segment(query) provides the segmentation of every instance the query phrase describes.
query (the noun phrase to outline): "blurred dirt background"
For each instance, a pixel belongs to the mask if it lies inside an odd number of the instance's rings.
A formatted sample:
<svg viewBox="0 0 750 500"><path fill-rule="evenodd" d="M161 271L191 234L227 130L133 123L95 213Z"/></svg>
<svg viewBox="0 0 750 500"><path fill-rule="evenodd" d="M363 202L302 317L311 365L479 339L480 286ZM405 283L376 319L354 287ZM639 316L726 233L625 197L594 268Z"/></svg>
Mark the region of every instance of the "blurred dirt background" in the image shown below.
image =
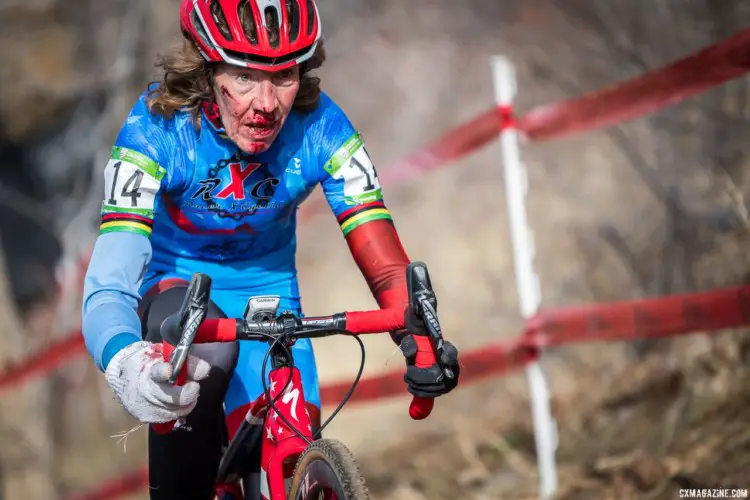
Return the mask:
<svg viewBox="0 0 750 500"><path fill-rule="evenodd" d="M320 0L328 59L319 73L326 89L361 131L380 170L493 103L489 56L509 55L518 68L520 109L577 95L658 67L742 29L750 22L750 4L737 0L510 0L502 2L483 0ZM137 95L155 74L152 61L178 34L177 1L115 0L6 0L0 4L0 237L5 262L0 315L0 368L78 325L77 258L91 246L97 228L103 167L116 132ZM701 290L747 282L748 266L748 80L743 78L645 118L614 127L524 148L530 183L528 211L535 234L544 308ZM560 498L677 498L677 487L750 487L749 375L750 339L744 331L652 343L596 344L552 351L544 358L559 426ZM435 413L425 422L409 421L406 398L345 409L327 433L348 443L360 460L374 498L386 500L534 499L538 484L526 381L522 373L461 388L438 402ZM427 262L439 295L441 320L448 335L465 351L517 333L520 329L498 144L494 144L449 167L403 185L385 187L385 196L410 257ZM143 428L129 435L126 444L112 436L135 427L113 400L90 359L81 357L43 380L3 393L0 399L0 499L62 499L145 463ZM300 226L298 259L305 312L311 314L374 306L332 216L323 213ZM316 350L323 382L354 376L357 347L345 339L320 341ZM367 375L402 367L400 355L389 341L368 339Z"/></svg>

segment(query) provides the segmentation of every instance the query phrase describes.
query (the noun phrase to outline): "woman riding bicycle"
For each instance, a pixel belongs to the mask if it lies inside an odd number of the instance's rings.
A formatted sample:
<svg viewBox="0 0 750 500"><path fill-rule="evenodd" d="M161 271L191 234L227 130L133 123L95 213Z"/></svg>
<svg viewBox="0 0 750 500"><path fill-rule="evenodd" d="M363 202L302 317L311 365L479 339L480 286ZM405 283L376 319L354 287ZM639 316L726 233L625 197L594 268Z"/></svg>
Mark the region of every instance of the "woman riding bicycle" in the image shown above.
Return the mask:
<svg viewBox="0 0 750 500"><path fill-rule="evenodd" d="M88 350L126 411L143 423L179 422L170 434L149 433L150 494L152 499L210 499L226 431L231 435L245 416L249 404L262 392L260 369L267 346L259 342L194 345L187 365L189 382L181 387L166 383L172 368L162 360L159 327L165 318L179 310L191 274L202 271L213 279L209 317L242 317L247 298L253 295L280 295L281 309L301 314L296 272L296 214L298 206L320 183L355 260L380 307L404 310L408 304L405 276L408 260L383 200L378 178L361 138L340 108L319 89L319 80L309 73L324 62L319 15L314 0L181 0L182 44L159 62L165 72L162 82L150 85L132 109L118 135L105 171L105 193L100 230L85 280L83 308L83 333ZM406 356L407 389L416 396L435 397L451 391L459 379L445 380L435 362L430 369L414 366L416 351L433 352L428 338L402 331L391 334ZM320 426L320 398L314 354L309 340L298 340L293 348L313 422ZM443 361L458 374L458 352L448 343Z"/></svg>

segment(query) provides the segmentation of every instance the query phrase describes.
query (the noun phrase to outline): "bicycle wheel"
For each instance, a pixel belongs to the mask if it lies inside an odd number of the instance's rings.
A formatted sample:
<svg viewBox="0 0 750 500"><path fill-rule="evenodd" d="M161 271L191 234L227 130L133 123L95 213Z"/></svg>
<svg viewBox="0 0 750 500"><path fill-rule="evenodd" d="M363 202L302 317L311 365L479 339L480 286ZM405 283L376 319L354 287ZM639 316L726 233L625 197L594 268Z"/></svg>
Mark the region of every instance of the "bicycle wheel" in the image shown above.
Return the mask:
<svg viewBox="0 0 750 500"><path fill-rule="evenodd" d="M292 500L370 500L369 494L359 468L350 450L338 440L325 438L314 442L308 446L298 459L292 481L288 498Z"/></svg>

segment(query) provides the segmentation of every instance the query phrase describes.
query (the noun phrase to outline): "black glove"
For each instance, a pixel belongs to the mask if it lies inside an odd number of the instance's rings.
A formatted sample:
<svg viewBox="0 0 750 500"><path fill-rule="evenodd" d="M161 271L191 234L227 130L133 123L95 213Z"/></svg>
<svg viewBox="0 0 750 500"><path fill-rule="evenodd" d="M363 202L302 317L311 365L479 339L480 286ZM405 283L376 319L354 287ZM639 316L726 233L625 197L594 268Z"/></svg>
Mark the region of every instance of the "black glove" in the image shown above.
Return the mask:
<svg viewBox="0 0 750 500"><path fill-rule="evenodd" d="M404 379L407 384L409 392L414 396L428 398L434 398L447 393L454 389L458 383L460 369L457 348L448 341L444 341L444 348L441 358L442 364L453 371L454 376L451 380L445 376L436 360L429 336L408 334L402 338L399 346L406 359L407 368ZM433 362L431 366L423 367L425 359ZM416 363L418 351L420 360L420 368Z"/></svg>

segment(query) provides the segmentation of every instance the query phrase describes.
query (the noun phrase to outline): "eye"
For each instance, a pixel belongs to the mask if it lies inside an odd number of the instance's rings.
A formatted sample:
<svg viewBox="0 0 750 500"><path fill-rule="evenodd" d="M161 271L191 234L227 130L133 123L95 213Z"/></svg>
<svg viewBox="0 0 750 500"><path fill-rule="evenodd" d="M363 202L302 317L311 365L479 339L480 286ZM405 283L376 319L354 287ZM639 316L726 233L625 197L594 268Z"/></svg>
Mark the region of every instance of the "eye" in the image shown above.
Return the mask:
<svg viewBox="0 0 750 500"><path fill-rule="evenodd" d="M289 68L284 70L279 71L274 74L274 80L280 84L291 84L295 79L296 73L295 68Z"/></svg>
<svg viewBox="0 0 750 500"><path fill-rule="evenodd" d="M239 74L239 80L243 82L250 82L250 78L249 75L245 74L241 74L240 76Z"/></svg>

